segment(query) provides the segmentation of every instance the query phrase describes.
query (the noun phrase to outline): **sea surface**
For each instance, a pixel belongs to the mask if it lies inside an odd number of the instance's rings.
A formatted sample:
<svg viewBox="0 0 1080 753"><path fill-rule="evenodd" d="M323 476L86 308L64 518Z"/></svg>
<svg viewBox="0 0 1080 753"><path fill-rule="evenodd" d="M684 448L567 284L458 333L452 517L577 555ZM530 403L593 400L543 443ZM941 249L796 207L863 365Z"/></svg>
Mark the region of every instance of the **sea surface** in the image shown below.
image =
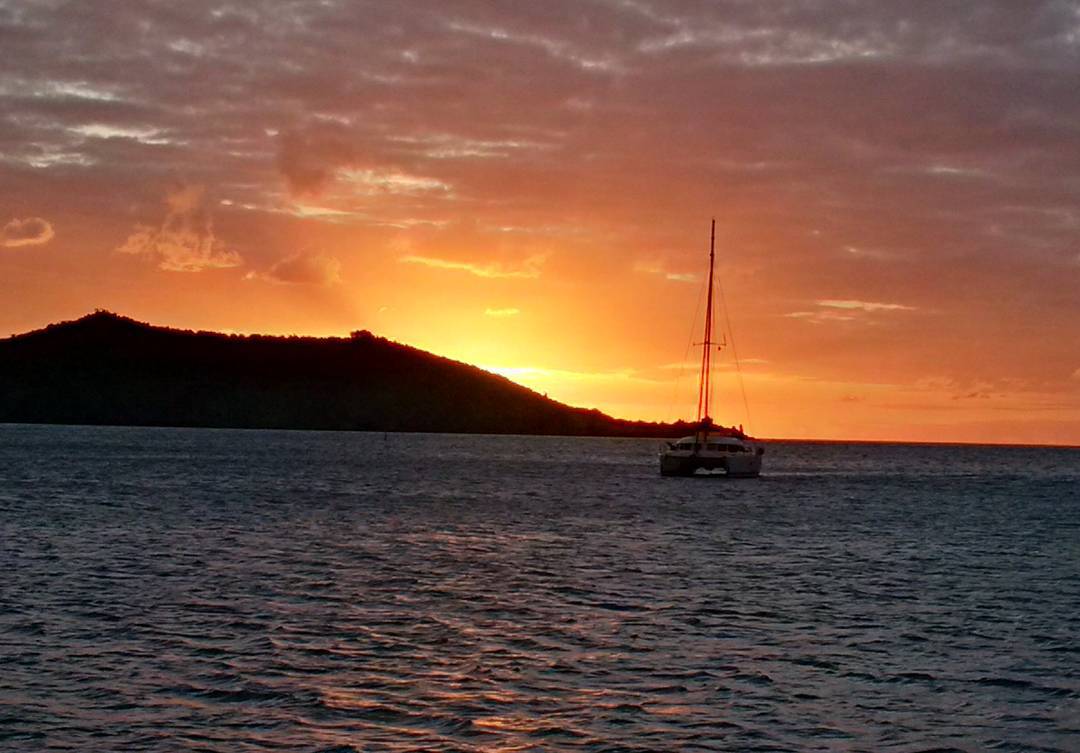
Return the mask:
<svg viewBox="0 0 1080 753"><path fill-rule="evenodd" d="M1080 751L1080 451L1062 449L776 443L768 448L765 477L755 480L660 478L654 440L113 428L0 426L0 750L138 751Z"/></svg>

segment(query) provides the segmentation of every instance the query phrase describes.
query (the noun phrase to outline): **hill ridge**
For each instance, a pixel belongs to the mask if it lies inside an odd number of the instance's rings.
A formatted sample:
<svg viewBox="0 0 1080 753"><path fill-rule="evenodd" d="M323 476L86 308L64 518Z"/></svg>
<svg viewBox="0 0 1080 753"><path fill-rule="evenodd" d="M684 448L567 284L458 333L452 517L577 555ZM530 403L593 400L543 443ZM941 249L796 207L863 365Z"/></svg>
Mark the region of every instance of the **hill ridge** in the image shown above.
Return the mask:
<svg viewBox="0 0 1080 753"><path fill-rule="evenodd" d="M275 428L619 436L672 436L682 431L686 424L662 424L616 419L597 410L568 406L483 369L359 330L344 338L291 335L237 334L172 328L147 323L100 308L78 319L60 322L0 340L0 422L102 424L239 428Z"/></svg>

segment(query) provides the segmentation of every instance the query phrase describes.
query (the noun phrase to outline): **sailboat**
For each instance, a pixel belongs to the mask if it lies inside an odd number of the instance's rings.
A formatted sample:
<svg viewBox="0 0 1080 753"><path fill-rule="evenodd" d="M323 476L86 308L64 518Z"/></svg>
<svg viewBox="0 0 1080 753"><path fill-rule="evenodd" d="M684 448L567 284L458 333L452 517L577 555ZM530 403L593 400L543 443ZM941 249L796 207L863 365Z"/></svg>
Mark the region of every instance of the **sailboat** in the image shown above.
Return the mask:
<svg viewBox="0 0 1080 753"><path fill-rule="evenodd" d="M756 477L760 475L764 447L761 443L745 434L741 427L726 427L715 425L710 415L712 359L714 346L717 352L726 345L726 338L714 339L713 315L714 297L715 218L711 224L709 262L709 272L704 331L698 389L698 403L694 434L665 444L660 451L660 471L662 476L692 476L698 471L723 471L728 477Z"/></svg>

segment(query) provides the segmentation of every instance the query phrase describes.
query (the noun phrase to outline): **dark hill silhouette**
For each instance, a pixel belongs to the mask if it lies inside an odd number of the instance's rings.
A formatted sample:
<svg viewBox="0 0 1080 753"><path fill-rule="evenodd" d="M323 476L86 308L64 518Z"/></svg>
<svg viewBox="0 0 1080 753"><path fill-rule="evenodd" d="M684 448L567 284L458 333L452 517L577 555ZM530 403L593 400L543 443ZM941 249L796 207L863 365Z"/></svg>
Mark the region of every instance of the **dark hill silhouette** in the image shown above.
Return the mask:
<svg viewBox="0 0 1080 753"><path fill-rule="evenodd" d="M668 425L617 420L598 411L569 407L483 370L377 337L363 330L347 338L248 336L178 330L153 326L101 310L80 319L0 340L0 422L220 427L633 436L673 436L684 432L685 424Z"/></svg>

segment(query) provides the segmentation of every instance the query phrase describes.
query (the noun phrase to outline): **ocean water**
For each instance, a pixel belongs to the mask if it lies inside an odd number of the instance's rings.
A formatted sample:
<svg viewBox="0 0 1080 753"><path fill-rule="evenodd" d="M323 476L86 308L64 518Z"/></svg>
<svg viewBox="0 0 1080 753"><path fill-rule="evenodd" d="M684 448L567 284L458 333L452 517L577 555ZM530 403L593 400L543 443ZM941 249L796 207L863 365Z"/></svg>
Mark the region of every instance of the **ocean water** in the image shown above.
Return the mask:
<svg viewBox="0 0 1080 753"><path fill-rule="evenodd" d="M1080 450L774 443L759 480L659 478L655 442L634 440L63 427L0 426L0 750L163 751L1080 751Z"/></svg>

